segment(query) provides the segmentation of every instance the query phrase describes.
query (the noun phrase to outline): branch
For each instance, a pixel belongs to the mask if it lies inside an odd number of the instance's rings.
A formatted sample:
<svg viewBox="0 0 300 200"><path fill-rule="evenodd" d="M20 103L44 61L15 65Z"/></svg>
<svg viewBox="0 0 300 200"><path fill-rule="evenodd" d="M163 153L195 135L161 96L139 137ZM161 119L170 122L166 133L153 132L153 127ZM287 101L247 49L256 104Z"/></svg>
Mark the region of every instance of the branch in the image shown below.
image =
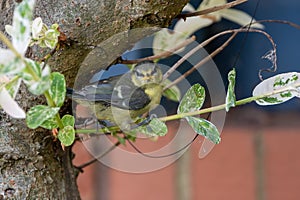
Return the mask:
<svg viewBox="0 0 300 200"><path fill-rule="evenodd" d="M285 24L293 27L297 29L300 29L300 25L297 24L289 21L283 20L258 20L256 21L251 23L251 24L260 23L276 23Z"/></svg>
<svg viewBox="0 0 300 200"><path fill-rule="evenodd" d="M169 121L174 120L181 119L185 117L198 115L206 113L208 113L225 109L226 108L226 104L220 104L222 105L215 106L208 108L203 109L187 113L182 113L159 118L159 120L164 121ZM251 102L254 101L270 96L288 91L292 91L296 88L300 87L300 83L296 83L296 84L270 92L258 96L254 96L250 97L237 101L236 102L235 106L243 105Z"/></svg>
<svg viewBox="0 0 300 200"><path fill-rule="evenodd" d="M162 58L168 57L172 55L173 53L186 46L195 41L196 37L194 36L192 36L181 43L177 46L167 51L163 52L160 54L147 57L134 60L120 60L119 63L126 64L133 64L138 63L144 61L151 61Z"/></svg>
<svg viewBox="0 0 300 200"><path fill-rule="evenodd" d="M168 85L164 87L164 91L165 90L175 85L181 81L189 75L195 70L204 64L219 53L220 52L228 45L237 34L237 33L244 32L254 32L262 34L266 36L271 43L273 47L273 49L276 53L276 46L272 38L269 34L264 31L255 29L251 29L247 28L247 29L243 27L243 28L231 30L224 31L213 36L203 42L193 49L191 50L192 54L190 52L183 57L168 71L168 75L164 74L164 78L167 78L170 73L169 71L173 71L189 57L195 52L201 48L202 48L211 42L218 37L228 34L233 34L228 40L217 49L198 63L185 73L174 81ZM276 61L274 65L274 70L278 69L277 68Z"/></svg>
<svg viewBox="0 0 300 200"><path fill-rule="evenodd" d="M191 13L181 14L177 15L176 18L180 18L185 19L188 17L190 17L204 15L221 10L230 8L245 2L248 0L235 0L237 1L230 2L223 5L215 6L199 11Z"/></svg>
<svg viewBox="0 0 300 200"><path fill-rule="evenodd" d="M119 141L117 142L112 146L106 150L106 151L101 154L97 156L93 159L81 165L77 166L75 166L75 168L79 169L81 173L82 172L84 171L82 169L96 162L100 159L107 155L110 152L115 149L115 148L121 144Z"/></svg>

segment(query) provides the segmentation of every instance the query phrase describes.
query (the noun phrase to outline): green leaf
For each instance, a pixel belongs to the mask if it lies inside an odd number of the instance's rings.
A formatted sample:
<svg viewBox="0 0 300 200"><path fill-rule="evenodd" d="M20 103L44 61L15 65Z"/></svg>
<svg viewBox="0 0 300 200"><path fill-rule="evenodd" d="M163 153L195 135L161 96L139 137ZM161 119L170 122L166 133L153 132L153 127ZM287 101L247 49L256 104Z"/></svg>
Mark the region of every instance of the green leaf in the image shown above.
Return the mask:
<svg viewBox="0 0 300 200"><path fill-rule="evenodd" d="M15 75L24 70L25 66L25 64L18 58L11 54L13 53L8 50L4 50L0 49L0 60L1 58L0 65L0 76L5 75Z"/></svg>
<svg viewBox="0 0 300 200"><path fill-rule="evenodd" d="M52 79L50 90L50 94L52 98L56 105L56 106L61 107L63 104L65 99L66 91L66 84L65 80L64 75L58 72L53 72L51 75L51 81Z"/></svg>
<svg viewBox="0 0 300 200"><path fill-rule="evenodd" d="M49 119L54 117L58 112L59 111L59 107L51 107L43 105L37 105L33 107L27 112L26 119L27 126L32 129L34 129L38 127L42 124Z"/></svg>
<svg viewBox="0 0 300 200"><path fill-rule="evenodd" d="M127 140L123 137L121 137L117 135L115 136L120 144L125 145L126 141Z"/></svg>
<svg viewBox="0 0 300 200"><path fill-rule="evenodd" d="M167 133L167 127L165 123L156 118L153 118L148 125L141 126L133 130L128 134L134 136L139 132L151 137L156 136L165 136Z"/></svg>
<svg viewBox="0 0 300 200"><path fill-rule="evenodd" d="M234 68L233 70L231 70L228 74L228 80L229 82L228 89L226 97L226 109L225 107L226 112L228 112L230 107L235 107L236 103L235 88L235 84L236 72Z"/></svg>
<svg viewBox="0 0 300 200"><path fill-rule="evenodd" d="M263 81L254 88L253 92L253 96L258 96L266 94L270 94L272 95L257 100L256 103L260 105L274 105L278 104L283 103L295 97L300 97L299 89L300 87L300 73L294 72L290 72L288 73L282 73L267 79ZM285 88L286 90L280 93L276 94L271 93L277 90L284 90Z"/></svg>
<svg viewBox="0 0 300 200"><path fill-rule="evenodd" d="M163 92L163 96L164 96L169 99L176 102L179 102L181 97L181 93L179 88L175 85L176 86L172 86L172 87L167 89ZM164 81L164 85L169 85L167 84L171 83L171 81L167 79Z"/></svg>
<svg viewBox="0 0 300 200"><path fill-rule="evenodd" d="M42 69L42 63L39 63L35 61L28 59L26 59L27 65L27 66L20 74L23 79L25 83L28 87L28 89L32 94L36 95L40 95L50 88L50 73L51 71L49 66L47 65L45 66L43 70ZM33 75L31 71L34 71L35 75L36 76ZM38 77L38 81L37 79Z"/></svg>
<svg viewBox="0 0 300 200"><path fill-rule="evenodd" d="M43 69L43 74L46 74L41 77L40 81L32 81L32 83L28 88L31 93L35 95L40 95L44 93L45 91L49 89L50 85L50 78L49 73L50 75L50 70L49 66L46 66L44 70Z"/></svg>
<svg viewBox="0 0 300 200"><path fill-rule="evenodd" d="M73 127L71 126L67 126L65 127L59 131L58 138L60 141L64 146L68 146L72 145L75 140L75 131Z"/></svg>
<svg viewBox="0 0 300 200"><path fill-rule="evenodd" d="M195 84L188 90L182 99L178 108L177 113L185 113L194 111L199 110L202 106L204 102L205 98L205 89L199 84Z"/></svg>
<svg viewBox="0 0 300 200"><path fill-rule="evenodd" d="M62 119L61 119L64 126L70 126L74 127L75 123L75 118L71 115L66 114L66 115L63 116Z"/></svg>
<svg viewBox="0 0 300 200"><path fill-rule="evenodd" d="M216 144L220 143L221 140L219 131L218 130L214 124L213 124L209 121L201 118L191 117L186 117L186 118L188 122L194 130L197 133L207 138Z"/></svg>
<svg viewBox="0 0 300 200"><path fill-rule="evenodd" d="M50 30L46 31L45 36L45 44L47 47L52 49L55 48L56 45L58 41L58 36L60 35L59 31L52 29L48 29Z"/></svg>
<svg viewBox="0 0 300 200"><path fill-rule="evenodd" d="M19 89L20 85L22 79L17 76L16 76L12 78L11 78L8 83L6 83L5 87L8 91L11 97L14 99Z"/></svg>
<svg viewBox="0 0 300 200"><path fill-rule="evenodd" d="M48 119L41 124L40 126L43 128L50 130L54 129L59 127L55 117Z"/></svg>

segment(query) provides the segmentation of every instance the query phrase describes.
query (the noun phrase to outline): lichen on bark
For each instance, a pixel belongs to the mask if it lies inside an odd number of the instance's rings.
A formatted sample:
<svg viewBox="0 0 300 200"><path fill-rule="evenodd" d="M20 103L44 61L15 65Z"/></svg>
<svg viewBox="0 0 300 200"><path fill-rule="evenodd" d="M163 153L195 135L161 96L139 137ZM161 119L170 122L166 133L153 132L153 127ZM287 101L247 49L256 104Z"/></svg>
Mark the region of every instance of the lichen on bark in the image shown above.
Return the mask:
<svg viewBox="0 0 300 200"><path fill-rule="evenodd" d="M103 41L116 34L130 29L155 26L162 27L168 26L173 18L180 13L183 7L188 1L176 0L92 0L88 1L72 0L63 1L57 0L48 0L44 1L37 1L35 11L35 16L41 17L46 24L50 25L57 22L60 26L60 30L66 34L67 40L60 50L54 54L48 62L53 71L58 71L64 74L69 87L73 85L78 70L87 55L96 46ZM50 131L41 129L31 130L27 128L24 120L18 120L10 118L2 110L0 113L0 168L1 172L0 177L0 195L14 199L80 199L76 186L76 181L77 171L71 165L72 155L69 149L62 151L59 143L54 141ZM6 24L11 24L13 11L15 2L11 0L0 0L0 30L3 31ZM27 110L34 105L45 103L45 100L29 94L23 86L16 98L21 107ZM40 57L42 53L33 51L29 55L32 57ZM118 52L117 55L123 52Z"/></svg>

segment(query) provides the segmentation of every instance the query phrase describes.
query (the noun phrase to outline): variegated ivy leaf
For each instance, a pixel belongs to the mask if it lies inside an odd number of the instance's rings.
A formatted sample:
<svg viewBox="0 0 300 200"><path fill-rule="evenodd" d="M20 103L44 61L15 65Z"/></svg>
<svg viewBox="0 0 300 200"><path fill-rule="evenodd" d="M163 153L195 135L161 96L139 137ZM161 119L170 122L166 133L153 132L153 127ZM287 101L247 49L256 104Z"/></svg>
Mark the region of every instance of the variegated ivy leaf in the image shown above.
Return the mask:
<svg viewBox="0 0 300 200"><path fill-rule="evenodd" d="M282 103L287 101L291 99L296 96L296 97L300 97L300 73L292 72L288 72L290 73L277 74L279 75L274 76L263 81L259 84L257 85L253 91L253 96L258 96L266 94L270 94L269 96L260 99L256 101L257 104L262 105L274 105ZM272 94L275 91L281 90L284 89L288 89L280 93L274 94Z"/></svg>
<svg viewBox="0 0 300 200"><path fill-rule="evenodd" d="M45 37L45 43L47 47L51 49L55 48L58 42L58 37L60 34L60 32L58 30L58 24L53 24L49 30L47 32L46 30Z"/></svg>
<svg viewBox="0 0 300 200"><path fill-rule="evenodd" d="M5 89L7 88L2 88L0 91L0 105L5 112L14 118L25 118L26 116L25 112L24 111L11 96L7 90Z"/></svg>
<svg viewBox="0 0 300 200"><path fill-rule="evenodd" d="M238 24L242 26L248 25L251 21L254 22L256 21L251 16L244 12L233 8L227 8L229 9L224 9L207 14L212 18L215 19L214 22L217 22L224 18L228 20ZM223 5L229 2L226 0L203 0L202 2L196 10L198 11L217 6ZM264 26L258 23L256 23L251 25L252 28L257 28L262 29L265 27ZM200 16L202 17L206 17L205 14L204 16Z"/></svg>
<svg viewBox="0 0 300 200"><path fill-rule="evenodd" d="M60 107L64 103L66 92L66 84L65 80L64 75L58 72L53 72L51 75L51 81L50 94L52 98L55 103L56 106Z"/></svg>
<svg viewBox="0 0 300 200"><path fill-rule="evenodd" d="M231 8L229 9L225 9L220 11L220 14L222 17L223 18L233 22L241 26L243 26L248 25L251 21L252 23L251 28L264 29L264 27L262 24L258 23L253 23L257 21L253 19L251 15L248 14L243 11Z"/></svg>
<svg viewBox="0 0 300 200"><path fill-rule="evenodd" d="M221 140L219 131L218 130L214 124L213 124L209 121L201 118L191 117L186 117L186 118L188 122L194 130L197 133L207 138L211 141L216 144L220 143Z"/></svg>
<svg viewBox="0 0 300 200"><path fill-rule="evenodd" d="M183 97L180 103L178 108L177 113L185 113L194 111L199 110L202 106L205 100L205 89L199 84L195 84L189 89Z"/></svg>
<svg viewBox="0 0 300 200"><path fill-rule="evenodd" d="M36 44L43 48L47 48L46 47L53 49L56 45L58 41L58 37L60 34L60 32L58 30L58 24L54 24L49 28L48 29L47 25L42 22L41 18L37 18L33 21L32 30L32 40L30 45L32 46L32 45Z"/></svg>
<svg viewBox="0 0 300 200"><path fill-rule="evenodd" d="M235 107L236 102L235 89L235 84L236 72L234 68L233 70L231 70L228 74L228 79L229 83L226 97L226 109L225 107L226 112L228 112L230 107Z"/></svg>
<svg viewBox="0 0 300 200"><path fill-rule="evenodd" d="M75 119L74 116L66 114L66 116L65 114L62 118L62 122L64 126L70 126L74 127L75 123Z"/></svg>
<svg viewBox="0 0 300 200"><path fill-rule="evenodd" d="M26 59L27 64L27 68L21 73L21 75L25 83L28 87L29 91L33 94L38 95L42 94L47 90L49 89L50 85L50 75L51 71L49 66L47 65L46 65L43 70L42 67L43 63L39 63L35 61L28 59ZM29 68L35 72L36 76L37 77L33 77L32 73L30 73Z"/></svg>
<svg viewBox="0 0 300 200"><path fill-rule="evenodd" d="M71 126L65 126L63 129L59 130L58 138L60 141L64 146L68 146L72 145L75 140L75 131L73 127Z"/></svg>
<svg viewBox="0 0 300 200"><path fill-rule="evenodd" d="M181 95L180 88L179 90L178 86L175 85L171 87L165 90L164 89L163 96L173 101L178 102L180 101ZM171 81L167 79L166 79L163 84L165 86L171 83Z"/></svg>
<svg viewBox="0 0 300 200"><path fill-rule="evenodd" d="M189 17L185 19L180 19L175 25L173 31L167 29L163 29L158 32L155 35L153 42L153 54L156 55L171 49L176 45L180 44L195 32L214 23L219 22L223 18L243 26L247 25L251 22L255 22L251 16L244 12L233 8L227 8L229 9L224 9L205 15L197 16L193 17ZM203 0L199 7L196 10L191 4L187 4L184 8L183 11L193 12L202 10L216 6L227 4L227 0ZM252 28L257 28L261 29L265 27L258 23L256 23L251 25ZM176 52L178 53L184 50L184 47Z"/></svg>
<svg viewBox="0 0 300 200"><path fill-rule="evenodd" d="M20 72L25 68L25 64L11 51L7 49L1 49L0 47L0 76L5 75L14 75Z"/></svg>
<svg viewBox="0 0 300 200"><path fill-rule="evenodd" d="M14 76L14 77L7 79L9 80L5 83L3 84L5 84L5 88L6 88L13 99L14 99L19 89L21 82L21 78L17 77L19 76ZM0 80L0 86L1 84L1 78Z"/></svg>
<svg viewBox="0 0 300 200"><path fill-rule="evenodd" d="M12 26L8 25L6 25L5 29L12 37L12 43L15 49L23 56L28 46L30 41L31 25L31 20L32 18L35 1L33 0L24 0L16 6L14 13Z"/></svg>
<svg viewBox="0 0 300 200"><path fill-rule="evenodd" d="M43 27L43 23L41 17L37 17L32 23L32 37L35 41L36 40L38 39Z"/></svg>
<svg viewBox="0 0 300 200"><path fill-rule="evenodd" d="M54 129L59 127L55 117L51 117L53 118L50 118L43 122L40 126L40 127L50 130Z"/></svg>
<svg viewBox="0 0 300 200"><path fill-rule="evenodd" d="M33 107L27 112L26 119L27 126L32 129L34 129L38 127L42 124L49 119L51 119L58 113L59 109L59 107L51 107L43 105L37 105Z"/></svg>
<svg viewBox="0 0 300 200"><path fill-rule="evenodd" d="M148 125L141 126L133 130L128 134L131 135L136 135L137 132L142 133L146 135L151 137L160 136L164 136L166 135L168 130L166 124L158 119L156 118L152 118Z"/></svg>
<svg viewBox="0 0 300 200"><path fill-rule="evenodd" d="M211 19L195 17L190 17L185 20L185 21L182 19L177 22L174 28L174 30L170 30L165 28L156 33L154 37L153 44L153 55L157 55L163 52L171 50L175 46L180 44L190 37L193 33L202 28L208 26L214 22ZM181 52L186 48L184 47L174 52L177 53Z"/></svg>

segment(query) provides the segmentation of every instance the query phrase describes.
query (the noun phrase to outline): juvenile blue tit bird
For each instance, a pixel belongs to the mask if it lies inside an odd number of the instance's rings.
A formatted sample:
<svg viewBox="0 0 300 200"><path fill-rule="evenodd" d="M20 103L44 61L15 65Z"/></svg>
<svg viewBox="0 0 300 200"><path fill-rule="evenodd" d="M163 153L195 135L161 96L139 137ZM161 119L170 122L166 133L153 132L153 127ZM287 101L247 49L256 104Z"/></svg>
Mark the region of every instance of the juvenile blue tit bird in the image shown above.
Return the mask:
<svg viewBox="0 0 300 200"><path fill-rule="evenodd" d="M108 121L108 122L118 126L123 130L129 130L133 127L131 125L136 122L137 118L143 114L149 111L149 109L160 103L163 91L162 80L163 75L161 70L158 65L152 62L147 61L139 63L131 70L123 75L115 76L100 81L96 84L86 86L78 91L68 90L69 96L78 103L89 107L100 122Z"/></svg>

